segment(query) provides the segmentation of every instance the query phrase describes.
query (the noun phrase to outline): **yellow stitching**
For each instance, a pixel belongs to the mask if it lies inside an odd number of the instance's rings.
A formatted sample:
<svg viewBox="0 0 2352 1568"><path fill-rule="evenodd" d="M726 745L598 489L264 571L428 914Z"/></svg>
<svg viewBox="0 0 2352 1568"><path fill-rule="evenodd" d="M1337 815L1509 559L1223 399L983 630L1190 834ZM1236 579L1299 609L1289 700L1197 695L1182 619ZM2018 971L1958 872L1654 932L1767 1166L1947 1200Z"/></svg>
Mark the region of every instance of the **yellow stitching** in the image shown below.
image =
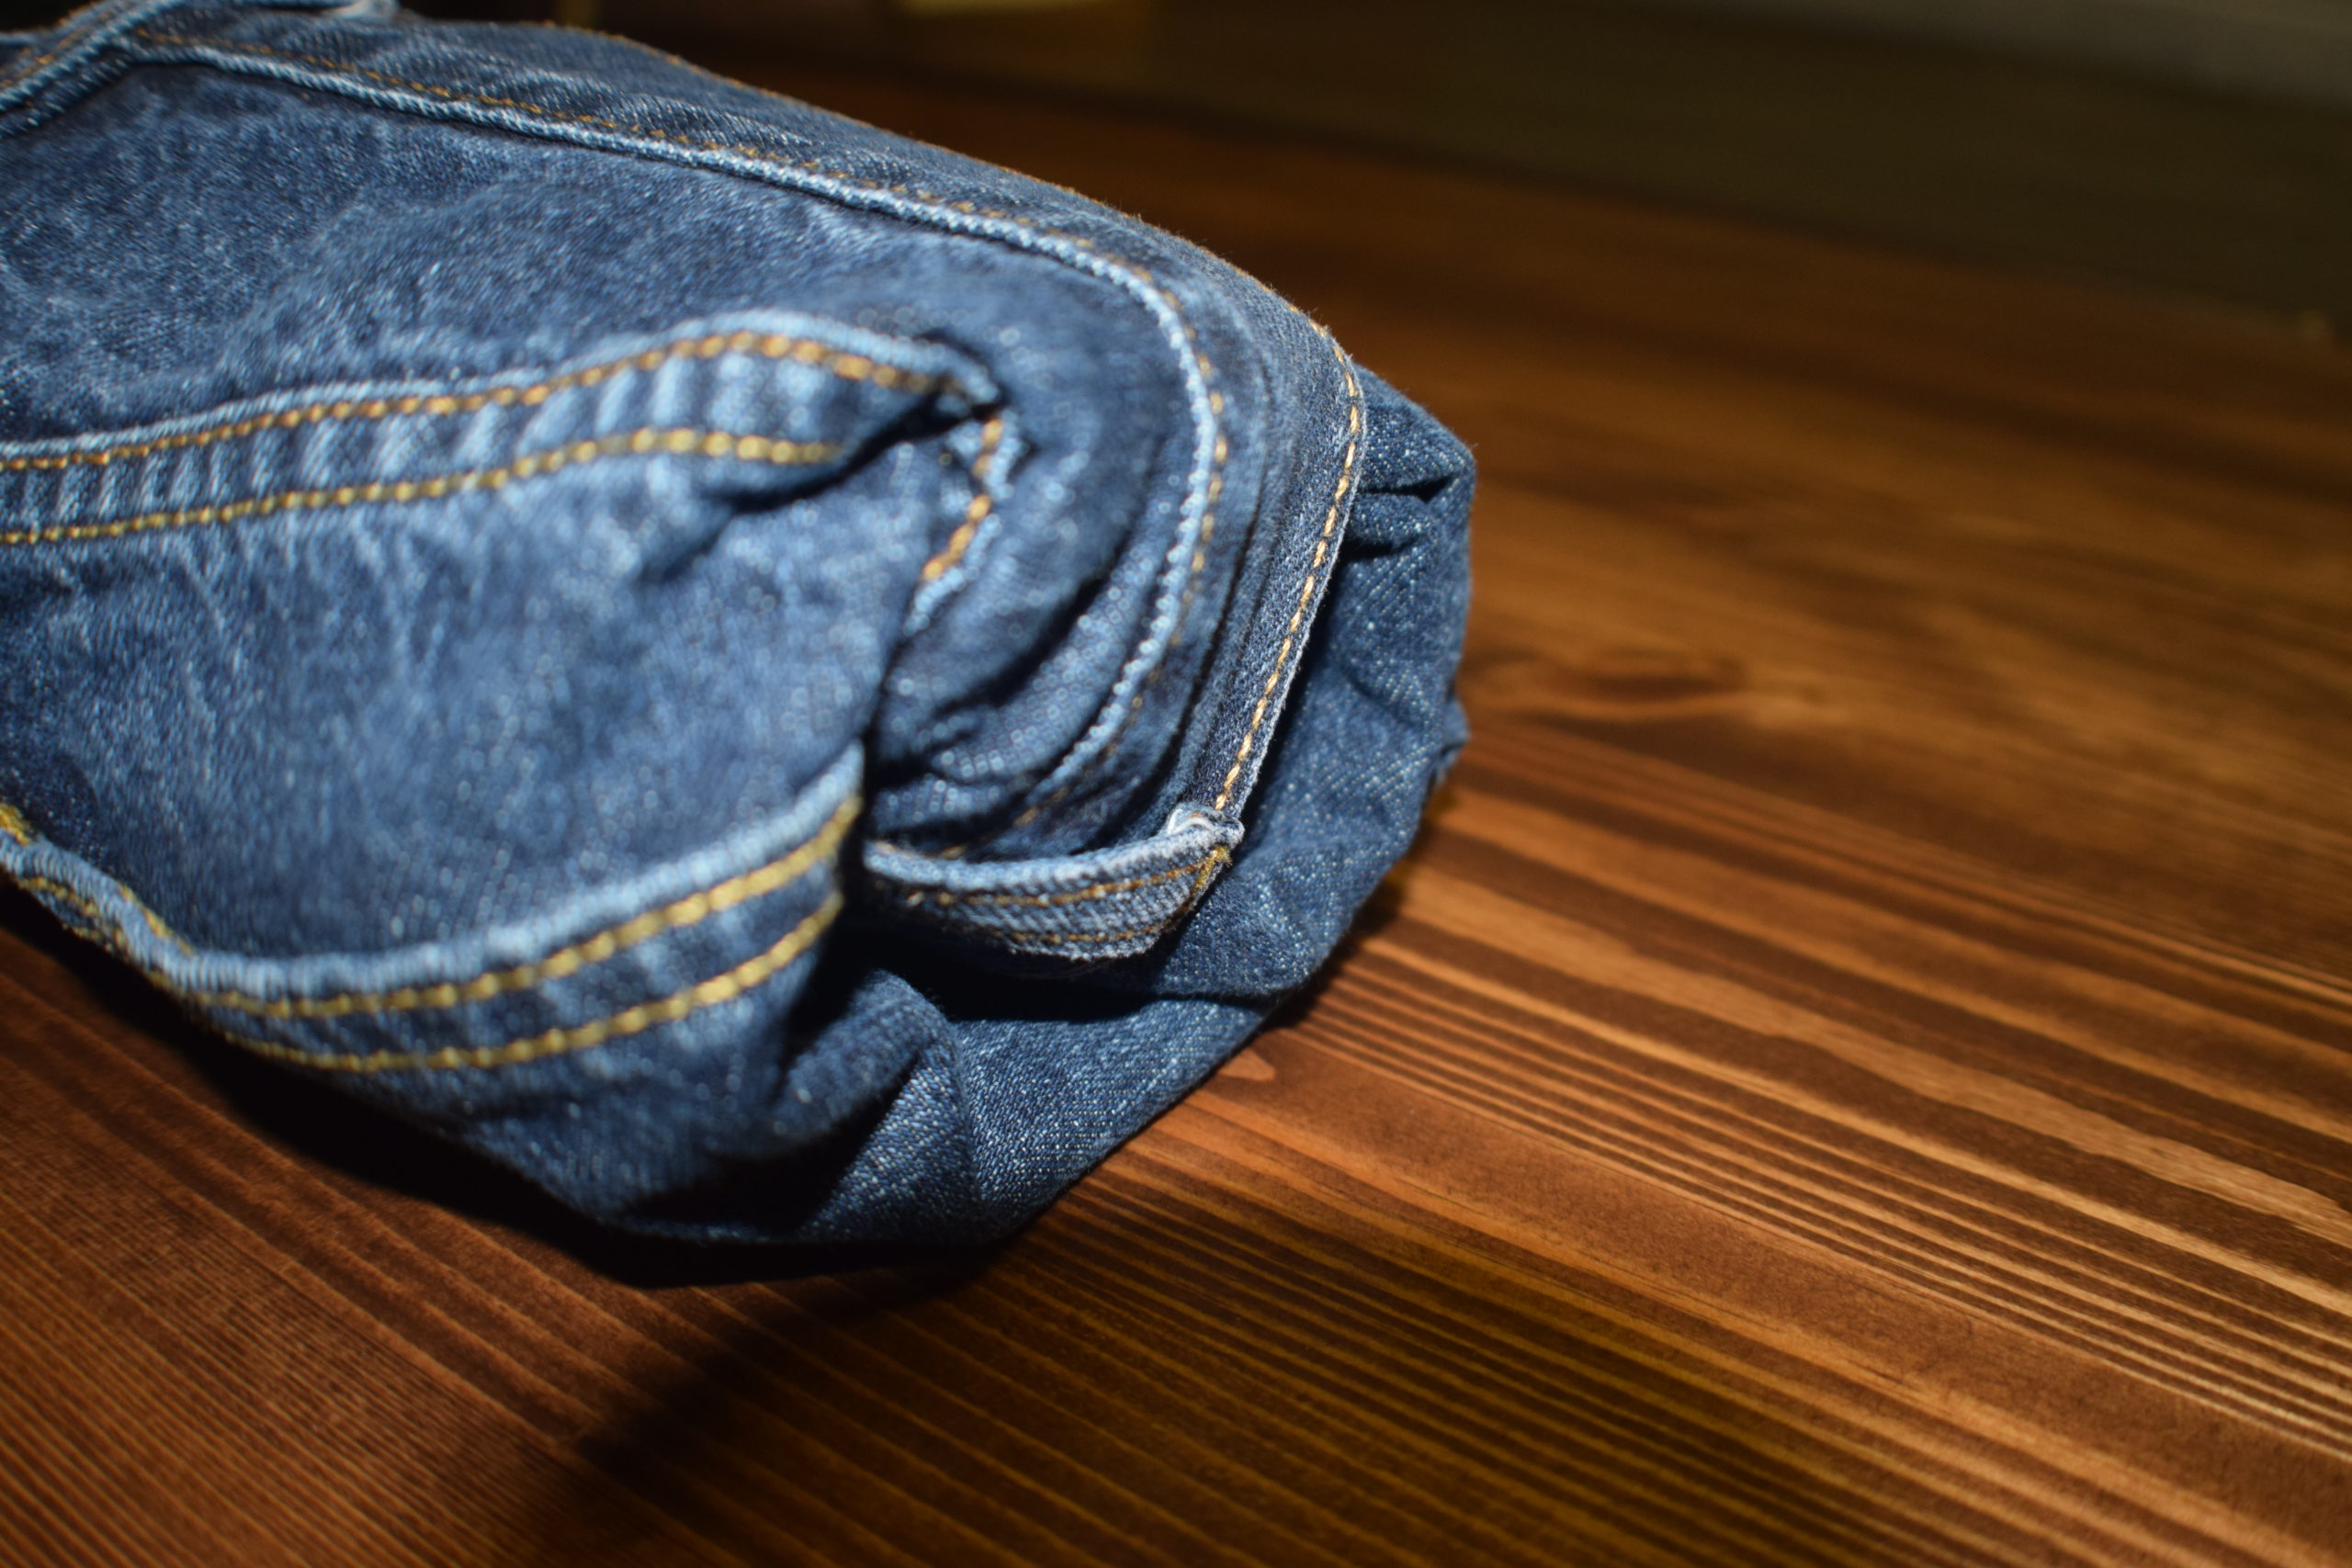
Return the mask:
<svg viewBox="0 0 2352 1568"><path fill-rule="evenodd" d="M1154 923L1107 933L1060 933L1005 932L1009 945L1016 951L1035 951L1054 945L1070 943L1100 944L1122 942L1139 936L1164 932L1170 922L1168 919Z"/></svg>
<svg viewBox="0 0 2352 1568"><path fill-rule="evenodd" d="M96 903L71 886L38 874L12 874L12 878L19 887L29 893L43 894L57 899L96 923L97 931L92 934L110 950L123 952L117 922Z"/></svg>
<svg viewBox="0 0 2352 1568"><path fill-rule="evenodd" d="M8 873L12 882L28 892L50 894L100 924L104 944L120 953L129 951L120 945L118 921L106 910L72 886L35 873ZM112 882L113 890L130 905L156 935L186 952L194 951L122 883ZM0 801L0 830L21 845L32 845L39 837L24 816L12 806Z"/></svg>
<svg viewBox="0 0 2352 1568"><path fill-rule="evenodd" d="M766 951L722 974L656 1000L578 1026L552 1029L536 1035L489 1047L447 1047L427 1052L390 1052L313 1054L296 1047L222 1031L233 1043L259 1055L321 1070L365 1072L507 1066L598 1045L684 1019L696 1011L734 1000L784 970L813 944L842 909L842 896L834 890L820 907Z"/></svg>
<svg viewBox="0 0 2352 1568"><path fill-rule="evenodd" d="M448 1008L481 1001L549 980L564 978L653 937L693 926L710 917L789 885L834 852L854 821L861 802L854 795L846 799L816 836L787 854L765 865L628 920L531 964L487 973L465 982L404 987L383 993L354 993L313 998L266 998L233 991L180 993L192 1005L227 1008L271 1019L334 1019L356 1013Z"/></svg>
<svg viewBox="0 0 2352 1568"><path fill-rule="evenodd" d="M1340 362L1350 398L1348 436L1340 474L1295 608L1279 649L1233 763L1224 780L1212 810L1222 811L1230 799L1289 659L1330 547L1334 529L1351 486L1362 437L1361 391L1351 367L1342 354Z"/></svg>
<svg viewBox="0 0 2352 1568"><path fill-rule="evenodd" d="M361 1012L446 1008L479 1001L548 980L564 978L655 936L685 928L790 884L836 850L862 806L854 794L843 801L815 836L778 860L639 916L527 964L484 974L466 982L400 988L387 993L350 993L319 998L264 998L235 991L190 992L162 972L131 959L114 916L74 887L38 874L15 874L14 881L28 891L51 895L98 924L95 938L141 968L149 979L189 1005L226 1008L273 1019L333 1019ZM155 934L187 953L194 949L125 886L115 888L137 909ZM17 810L0 802L0 829L26 844L33 840Z"/></svg>
<svg viewBox="0 0 2352 1568"><path fill-rule="evenodd" d="M111 886L116 894L130 905L153 933L175 946L184 953L192 954L196 950L174 931L126 885L119 881L112 881Z"/></svg>
<svg viewBox="0 0 2352 1568"><path fill-rule="evenodd" d="M776 441L767 437L684 430L641 429L526 455L501 467L428 478L288 491L234 502L145 513L111 522L0 532L0 547L117 537L160 529L217 525L289 511L323 509L377 502L404 504L485 489L496 491L513 480L534 478L611 456L655 452L738 458L783 465L820 461L839 449L831 444Z"/></svg>
<svg viewBox="0 0 2352 1568"><path fill-rule="evenodd" d="M989 516L994 503L988 491L987 468L994 457L1004 432L1004 418L1000 415L989 418L983 427L980 450L970 467L977 491L967 509L965 519L950 536L944 547L926 563L922 571L922 581L929 584L958 564L982 523Z"/></svg>
<svg viewBox="0 0 2352 1568"><path fill-rule="evenodd" d="M1195 884L1182 905L1152 922L1108 933L1071 933L995 930L987 933L1005 940L1015 951L1032 951L1053 944L1080 943L1094 944L1116 942L1165 931L1172 921L1197 899L1216 868L1227 858L1227 852L1221 848L1194 865L1177 868L1177 872L1198 872ZM973 930L970 926L947 926L951 930L971 935Z"/></svg>
<svg viewBox="0 0 2352 1568"><path fill-rule="evenodd" d="M13 68L6 77L0 77L0 90L11 89L22 84L41 69L87 40L103 26L103 19L87 24L62 37L48 52L35 57Z"/></svg>
<svg viewBox="0 0 2352 1568"><path fill-rule="evenodd" d="M1118 883L1099 885L1049 895L961 894L942 890L922 890L907 895L903 901L910 908L928 904L943 908L957 904L1012 905L1028 907L1046 907L1093 900L1198 872L1225 860L1230 852L1221 845L1201 860Z"/></svg>
<svg viewBox="0 0 2352 1568"><path fill-rule="evenodd" d="M273 428L292 430L314 423L382 419L398 415L469 413L489 406L539 405L551 394L583 386L594 387L619 370L651 370L673 359L708 359L732 353L809 364L847 379L863 379L886 388L921 393L944 386L962 389L953 378L899 369L815 341L781 334L740 331L731 333L702 335L526 385L499 387L462 395L410 395L325 401L252 416L241 421L102 449L0 459L0 471L43 470L141 458L163 451L233 440Z"/></svg>
<svg viewBox="0 0 2352 1568"><path fill-rule="evenodd" d="M70 886L39 874L10 873L10 879L20 888L30 893L47 895L61 901L94 923L94 929L83 931L81 934L131 962L130 951L121 936L119 920L100 905ZM114 890L135 908L153 932L186 953L194 952L121 883L113 883Z"/></svg>
<svg viewBox="0 0 2352 1568"><path fill-rule="evenodd" d="M6 78L0 78L0 91L14 88L71 48L76 39L69 37L67 40L47 53L33 58L11 72Z"/></svg>

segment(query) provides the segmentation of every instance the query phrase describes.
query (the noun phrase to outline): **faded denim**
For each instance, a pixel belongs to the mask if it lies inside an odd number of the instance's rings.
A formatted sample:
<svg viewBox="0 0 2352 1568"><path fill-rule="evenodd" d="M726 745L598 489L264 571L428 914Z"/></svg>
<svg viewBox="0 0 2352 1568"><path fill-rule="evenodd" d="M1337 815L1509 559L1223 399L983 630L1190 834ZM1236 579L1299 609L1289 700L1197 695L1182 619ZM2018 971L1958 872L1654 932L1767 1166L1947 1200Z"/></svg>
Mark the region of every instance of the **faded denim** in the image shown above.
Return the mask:
<svg viewBox="0 0 2352 1568"><path fill-rule="evenodd" d="M113 0L0 49L0 613L14 671L0 697L0 870L230 1038L469 1145L610 1224L711 1240L977 1242L1015 1227L1223 1058L1326 957L1412 830L1464 729L1451 691L1466 601L1467 454L1297 312L1211 255L1065 192L717 79L622 41L548 28L432 25L382 5Z"/></svg>

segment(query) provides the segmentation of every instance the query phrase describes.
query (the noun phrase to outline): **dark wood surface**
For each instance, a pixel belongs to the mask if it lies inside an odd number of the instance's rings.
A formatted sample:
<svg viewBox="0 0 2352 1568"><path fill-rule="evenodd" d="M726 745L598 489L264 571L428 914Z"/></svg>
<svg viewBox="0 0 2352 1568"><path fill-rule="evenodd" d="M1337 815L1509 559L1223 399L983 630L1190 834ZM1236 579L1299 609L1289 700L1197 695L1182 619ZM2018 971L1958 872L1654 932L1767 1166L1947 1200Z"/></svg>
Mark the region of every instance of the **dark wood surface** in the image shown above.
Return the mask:
<svg viewBox="0 0 2352 1568"><path fill-rule="evenodd" d="M1464 685L1477 733L1419 848L1314 995L1001 1254L968 1264L811 1277L595 1241L517 1194L206 1042L20 904L0 924L0 1561L144 1562L876 1562L2325 1564L2352 1559L2352 361L2266 318L2018 279L1348 154L956 95L776 75L809 97L1080 186L1215 246L1296 299L1478 448L1477 604Z"/></svg>
<svg viewBox="0 0 2352 1568"><path fill-rule="evenodd" d="M2273 101L2055 62L2030 49L1961 46L1972 26L2098 17L2120 57L2157 52L2167 28L2200 19L2214 34L2179 55L2224 81L2260 62L2294 0L1888 0L1876 25L1850 0L1099 0L1081 5L923 4L917 0L573 0L596 4L616 31L669 40L725 63L752 50L970 81L1021 83L1347 138L2005 265L2060 267L2306 315L2307 331L2352 335L2352 100ZM2299 68L2312 87L2329 74L2328 29L2307 28ZM425 0L470 11L533 0Z"/></svg>

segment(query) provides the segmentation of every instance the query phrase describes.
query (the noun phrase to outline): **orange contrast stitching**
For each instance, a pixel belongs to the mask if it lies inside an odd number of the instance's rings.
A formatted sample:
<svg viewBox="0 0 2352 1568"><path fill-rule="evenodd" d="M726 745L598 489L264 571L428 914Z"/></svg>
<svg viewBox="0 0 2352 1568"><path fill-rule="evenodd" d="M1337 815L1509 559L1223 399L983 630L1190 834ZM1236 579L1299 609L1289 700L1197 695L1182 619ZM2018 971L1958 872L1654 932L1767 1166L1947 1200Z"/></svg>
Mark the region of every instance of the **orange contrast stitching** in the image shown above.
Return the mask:
<svg viewBox="0 0 2352 1568"><path fill-rule="evenodd" d="M920 577L925 584L935 581L960 562L980 526L993 509L993 501L987 489L986 470L993 458L1003 435L1005 424L1002 415L990 417L983 426L980 449L970 467L977 492L967 506L964 519L941 551L925 563Z"/></svg>
<svg viewBox="0 0 2352 1568"><path fill-rule="evenodd" d="M788 466L820 461L838 451L831 444L776 441L767 437L688 430L642 429L527 455L503 466L415 480L386 481L290 491L233 502L145 513L110 522L0 532L0 547L117 537L161 529L218 525L288 511L315 510L379 502L404 504L482 490L497 491L514 480L530 479L612 456L662 453L724 457Z"/></svg>
<svg viewBox="0 0 2352 1568"><path fill-rule="evenodd" d="M85 25L64 35L45 53L35 56L12 68L5 77L0 77L0 90L14 88L28 79L40 70L89 39L104 23L100 21Z"/></svg>
<svg viewBox="0 0 2352 1568"><path fill-rule="evenodd" d="M1013 950L1035 952L1061 944L1109 944L1165 931L1176 917L1197 898L1216 866L1228 857L1222 847L1195 865L1177 868L1178 872L1197 871L1196 884L1182 906L1156 921L1107 933L1076 932L1071 933L1009 931L989 933L1004 939Z"/></svg>
<svg viewBox="0 0 2352 1568"><path fill-rule="evenodd" d="M404 987L383 993L351 993L314 998L265 998L236 991L181 992L184 1000L195 1005L222 1007L273 1019L333 1019L357 1013L448 1008L482 1000L548 980L564 978L656 936L684 929L793 883L816 863L832 854L854 821L861 803L854 795L845 799L817 835L789 853L767 864L629 919L531 964L487 973L465 982Z"/></svg>
<svg viewBox="0 0 2352 1568"><path fill-rule="evenodd" d="M45 894L62 902L94 923L94 928L82 933L130 961L129 949L121 938L118 920L94 900L67 885L36 874L10 874L17 886L29 893ZM186 952L193 951L124 886L116 882L114 890L132 905L153 932Z"/></svg>
<svg viewBox="0 0 2352 1568"><path fill-rule="evenodd" d="M28 892L50 894L101 925L107 946L116 947L119 938L115 919L84 894L67 885L36 874L11 874L10 879ZM154 934L187 953L193 950L123 884L113 881L114 890L135 908ZM34 844L40 836L17 808L0 801L0 832L22 846Z"/></svg>
<svg viewBox="0 0 2352 1568"><path fill-rule="evenodd" d="M1230 851L1220 845L1201 860L1132 879L1047 895L988 894L984 893L959 894L943 890L920 891L907 896L902 901L910 908L928 904L943 908L957 904L983 904L996 906L1046 907L1096 900L1120 893L1204 871L1228 858Z"/></svg>
<svg viewBox="0 0 2352 1568"><path fill-rule="evenodd" d="M1234 761L1225 778L1212 810L1223 811L1231 797L1289 659L1329 550L1336 524L1351 489L1360 448L1363 424L1360 387L1344 355L1339 355L1350 398L1348 434L1341 472L1284 636Z"/></svg>
<svg viewBox="0 0 2352 1568"><path fill-rule="evenodd" d="M1038 951L1060 944L1105 944L1127 941L1136 937L1164 932L1170 921L1163 919L1148 924L1107 933L1070 933L1010 932L1002 933L1015 951Z"/></svg>
<svg viewBox="0 0 2352 1568"><path fill-rule="evenodd" d="M152 981L190 1005L226 1008L272 1019L334 1019L356 1013L447 1008L480 1001L548 980L564 978L656 936L688 927L788 885L836 851L863 805L855 795L847 797L812 838L775 861L607 929L532 964L485 973L468 981L311 998L266 998L237 991L189 991L162 972L142 964L137 964ZM107 911L76 889L45 876L28 873L13 878L24 889L51 895L98 923L104 944L128 958L118 923ZM193 949L149 908L118 884L157 935L191 953ZM0 802L0 829L24 844L33 840L20 813Z"/></svg>
<svg viewBox="0 0 2352 1568"><path fill-rule="evenodd" d="M95 929L85 933L117 953L124 952L118 925L99 905L74 888L51 878L35 874L25 874L12 876L17 886L29 893L53 897L94 922Z"/></svg>
<svg viewBox="0 0 2352 1568"><path fill-rule="evenodd" d="M159 452L237 439L273 428L289 430L322 422L368 421L415 414L446 415L473 412L487 407L537 406L554 393L597 385L615 375L632 370L650 372L675 359L708 359L733 353L791 360L849 379L922 394L942 386L959 387L952 377L907 370L812 339L741 331L686 339L526 385L498 387L465 394L424 394L324 400L226 423L107 448L0 459L0 471L43 470L139 459Z"/></svg>
<svg viewBox="0 0 2352 1568"><path fill-rule="evenodd" d="M833 890L821 906L765 951L729 970L670 995L582 1025L554 1029L492 1047L447 1047L432 1051L321 1054L221 1030L231 1041L255 1054L321 1070L368 1072L507 1066L598 1045L684 1019L693 1013L736 999L778 974L808 950L842 910L842 894Z"/></svg>

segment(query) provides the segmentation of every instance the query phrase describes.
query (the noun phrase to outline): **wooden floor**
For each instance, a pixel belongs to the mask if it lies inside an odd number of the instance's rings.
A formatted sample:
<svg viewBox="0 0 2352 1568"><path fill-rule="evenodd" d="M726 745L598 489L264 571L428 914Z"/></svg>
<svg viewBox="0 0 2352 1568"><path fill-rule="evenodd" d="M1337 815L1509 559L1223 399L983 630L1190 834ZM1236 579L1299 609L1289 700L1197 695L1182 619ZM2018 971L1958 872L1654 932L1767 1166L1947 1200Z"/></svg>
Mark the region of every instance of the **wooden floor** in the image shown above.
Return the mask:
<svg viewBox="0 0 2352 1568"><path fill-rule="evenodd" d="M766 1267L595 1242L517 1193L207 1043L17 904L0 928L0 1562L245 1562L1883 1563L2352 1563L2352 359L2263 318L2021 280L1343 153L856 81L775 79L813 98L1080 186L1218 248L1300 301L1478 449L1477 601L1464 687L1476 732L1420 846L1314 996L1000 1256L967 1267L780 1280Z"/></svg>

